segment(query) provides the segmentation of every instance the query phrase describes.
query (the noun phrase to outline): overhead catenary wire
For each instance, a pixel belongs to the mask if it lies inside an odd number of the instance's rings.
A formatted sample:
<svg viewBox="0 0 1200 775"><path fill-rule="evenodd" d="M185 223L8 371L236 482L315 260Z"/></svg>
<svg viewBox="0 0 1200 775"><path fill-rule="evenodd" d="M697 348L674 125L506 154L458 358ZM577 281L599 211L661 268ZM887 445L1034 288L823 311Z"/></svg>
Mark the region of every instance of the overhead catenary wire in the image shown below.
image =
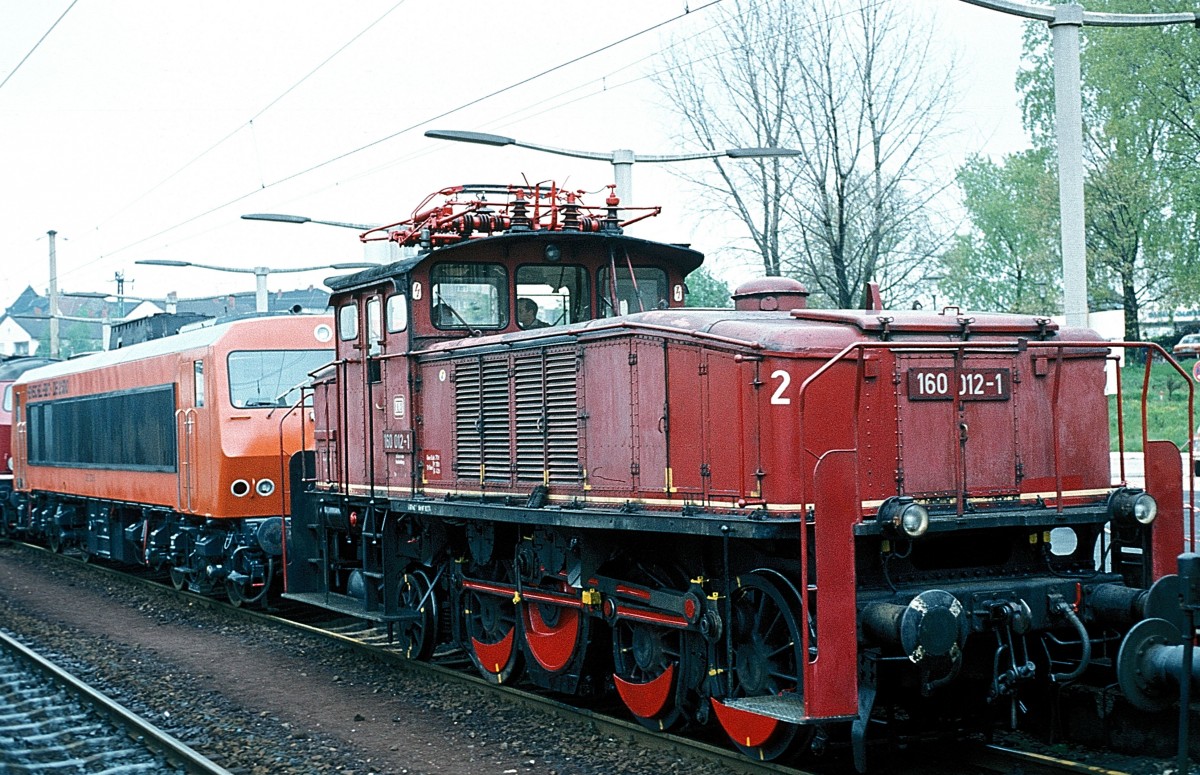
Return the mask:
<svg viewBox="0 0 1200 775"><path fill-rule="evenodd" d="M454 114L489 100L650 33L718 4L722 0L712 0L696 8L690 9L580 55L573 57L553 66L434 115L428 116L394 132L269 182L264 182L260 186L144 237L137 239L77 267L76 271L126 251L242 201L260 192L297 179L413 131L427 124Z"/></svg>
<svg viewBox="0 0 1200 775"><path fill-rule="evenodd" d="M98 224L97 229L114 219L155 192L247 128L253 132L254 122L341 54L409 0L400 0L398 2L339 47L303 76L260 109L252 116L147 190L122 206Z"/></svg>
<svg viewBox="0 0 1200 775"><path fill-rule="evenodd" d="M38 48L42 43L66 16L76 4L79 0L73 0L70 4L34 45L30 50L4 79L0 84L0 89L2 89Z"/></svg>

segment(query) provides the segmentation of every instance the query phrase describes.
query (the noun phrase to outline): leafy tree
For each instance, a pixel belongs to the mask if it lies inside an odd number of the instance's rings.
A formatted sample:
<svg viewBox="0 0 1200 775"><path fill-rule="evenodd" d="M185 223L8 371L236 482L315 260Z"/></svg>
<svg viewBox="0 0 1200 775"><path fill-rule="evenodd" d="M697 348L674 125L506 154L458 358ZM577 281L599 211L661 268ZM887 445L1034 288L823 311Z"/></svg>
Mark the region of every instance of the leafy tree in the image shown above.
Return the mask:
<svg viewBox="0 0 1200 775"><path fill-rule="evenodd" d="M716 277L706 267L700 267L687 276L687 287L686 306L692 307L719 308L732 306L731 291L726 282Z"/></svg>
<svg viewBox="0 0 1200 775"><path fill-rule="evenodd" d="M1093 308L1112 298L1125 311L1126 339L1141 339L1139 316L1147 304L1177 303L1200 290L1200 282L1195 278L1198 192L1195 160L1200 149L1196 78L1200 57L1194 44L1194 30L1177 28L1085 28L1082 51L1086 229L1089 264L1089 294ZM1053 74L1049 53L1049 33L1044 25L1029 25L1024 46L1032 66L1018 74L1018 85L1024 93L1025 120L1039 149L1052 150L1054 125ZM1131 13L1190 9L1180 2L1148 2L1144 0L1095 0L1088 10Z"/></svg>
<svg viewBox="0 0 1200 775"><path fill-rule="evenodd" d="M1058 224L1057 181L1046 150L1031 150L1006 157L1000 166L985 157L974 156L958 171L957 178L972 225L968 233L957 235L943 259L945 275L937 284L951 302L979 309L1029 313L1048 313L1060 307L1061 260Z"/></svg>
<svg viewBox="0 0 1200 775"><path fill-rule="evenodd" d="M814 303L856 307L866 280L877 280L886 294L897 295L923 275L929 259L942 251L928 206L943 187L922 180L949 102L950 69L933 67L929 25L914 25L897 0L854 5L833 0L735 0L720 7L713 33L669 49L659 81L668 100L682 119L686 142L715 150L743 146L785 147L801 151L795 159L715 160L716 178L694 178L714 210L734 212L748 231L754 251L767 275L794 275L814 291Z"/></svg>

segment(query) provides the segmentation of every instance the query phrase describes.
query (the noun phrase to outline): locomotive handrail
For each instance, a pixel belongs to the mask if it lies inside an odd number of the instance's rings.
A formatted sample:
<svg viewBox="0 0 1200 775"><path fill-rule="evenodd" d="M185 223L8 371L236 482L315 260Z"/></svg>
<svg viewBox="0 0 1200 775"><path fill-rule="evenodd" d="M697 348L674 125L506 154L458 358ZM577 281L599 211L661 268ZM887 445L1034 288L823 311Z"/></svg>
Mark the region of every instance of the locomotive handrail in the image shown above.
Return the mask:
<svg viewBox="0 0 1200 775"><path fill-rule="evenodd" d="M909 342L902 343L857 341L849 344L822 365L800 385L798 400L799 430L799 445L802 453L814 460L818 456L806 446L805 421L805 403L809 386L853 352L870 350L952 351L963 352L969 348L977 348L980 352L1012 350L1012 342L964 342L960 344ZM1163 356L1164 362L1185 378L1188 388L1188 429L1195 426L1194 407L1195 385L1185 370L1158 344L1141 342L1053 341L1024 341L1024 348L1057 350L1060 364L1063 350L1108 349L1146 349L1149 356L1156 352ZM1148 433L1146 391L1149 384L1151 357L1147 356L1141 406L1143 451L1149 442ZM1056 499L1061 510L1062 486L1056 430L1055 439ZM800 509L805 509L808 502L808 482L801 478ZM1195 483L1194 467L1189 473L1189 493L1194 499ZM1124 434L1119 432L1118 447L1122 461L1124 456ZM1187 453L1194 454L1194 442L1189 431ZM1122 406L1118 398L1118 421L1123 419ZM1193 510L1191 535L1195 536L1195 514ZM1057 412L1057 380L1054 401ZM1118 391L1120 391L1120 371L1118 366ZM961 513L962 505L960 496L959 508Z"/></svg>
<svg viewBox="0 0 1200 775"><path fill-rule="evenodd" d="M1106 342L1035 342L1020 342L1025 349L1056 350L1059 365L1054 390L1051 424L1055 427L1055 481L1057 506L1061 511L1063 483L1058 447L1057 418L1062 359L1066 350L1110 350L1114 347L1146 349L1150 356L1156 351L1162 354L1166 362L1183 375L1183 370L1160 346L1150 343ZM896 343L859 341L849 344L805 379L800 386L798 400L798 440L801 454L805 459L824 460L826 455L851 453L857 461L856 450L828 450L819 458L806 444L806 418L805 403L810 386L839 363L850 358L852 354L861 353L863 357L857 359L860 371L865 367L867 350L897 350ZM809 530L804 527L808 520L803 520L799 531L800 583L802 589L809 589L811 581L819 571L815 560L810 565L810 540L839 540L836 527L849 528L862 518L862 506L860 501L849 509L834 509L833 521L810 539ZM957 353L955 367L960 368L961 353L969 346L983 352L1012 350L1012 342L964 342L949 348L943 343L904 343L901 348L913 351L945 352L951 348ZM821 468L814 466L812 477L800 475L800 510L807 514L809 499L817 493L810 491ZM1146 425L1146 396L1151 358L1147 357L1142 403L1143 449L1148 449L1148 431ZM817 667L816 662L811 658L804 662L802 670L806 686L811 684ZM1194 385L1188 380L1189 390L1188 415L1190 428L1194 423ZM814 605L819 613L829 602L818 589L815 602L805 598L805 605ZM801 631L802 653L810 653L811 644L808 631L805 627ZM1194 467L1189 467L1189 492L1194 500ZM854 408L856 418L861 389L855 389ZM961 517L963 507L961 487L956 483L959 494L958 510ZM1193 510L1191 541L1195 544L1195 514ZM955 407L960 405L958 391L954 391ZM840 460L831 458L836 472ZM1192 451L1192 442L1189 437L1188 450ZM1119 445L1123 454L1123 439ZM1123 408L1118 404L1119 414Z"/></svg>
<svg viewBox="0 0 1200 775"><path fill-rule="evenodd" d="M175 416L178 428L182 417L184 430L180 440L179 447L181 452L180 469L177 473L177 502L176 509L181 512L193 513L193 502L192 463L194 450L193 445L195 441L191 423L189 419L191 415L199 416L195 407L187 407L175 411ZM183 491L186 484L187 497L186 510L184 505Z"/></svg>

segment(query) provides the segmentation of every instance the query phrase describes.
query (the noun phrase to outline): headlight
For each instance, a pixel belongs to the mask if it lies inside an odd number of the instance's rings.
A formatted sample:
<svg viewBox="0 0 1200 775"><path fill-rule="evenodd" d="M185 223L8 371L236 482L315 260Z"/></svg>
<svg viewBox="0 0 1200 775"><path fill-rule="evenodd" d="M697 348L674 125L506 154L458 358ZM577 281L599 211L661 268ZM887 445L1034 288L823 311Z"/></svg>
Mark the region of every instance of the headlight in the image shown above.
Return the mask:
<svg viewBox="0 0 1200 775"><path fill-rule="evenodd" d="M926 508L908 496L897 496L888 499L881 505L878 515L880 521L889 523L899 531L911 538L918 538L925 534L929 526L929 514Z"/></svg>
<svg viewBox="0 0 1200 775"><path fill-rule="evenodd" d="M1111 518L1147 525L1153 523L1157 515L1157 504L1154 498L1141 489L1131 488L1123 488L1115 491L1110 497L1109 506L1109 514Z"/></svg>
<svg viewBox="0 0 1200 775"><path fill-rule="evenodd" d="M261 479L256 482L255 488L256 492L261 496L265 497L271 495L275 490L275 483L270 479Z"/></svg>

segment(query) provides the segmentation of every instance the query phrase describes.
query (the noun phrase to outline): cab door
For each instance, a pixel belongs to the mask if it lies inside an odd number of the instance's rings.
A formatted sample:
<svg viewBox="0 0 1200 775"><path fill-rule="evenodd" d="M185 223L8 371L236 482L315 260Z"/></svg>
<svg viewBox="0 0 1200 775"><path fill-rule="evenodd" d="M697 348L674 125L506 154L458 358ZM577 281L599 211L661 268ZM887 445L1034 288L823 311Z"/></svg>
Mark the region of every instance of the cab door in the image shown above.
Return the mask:
<svg viewBox="0 0 1200 775"><path fill-rule="evenodd" d="M412 420L414 407L411 392L410 365L408 356L409 314L408 296L403 292L397 292L383 300L384 345L381 355L381 379L377 391L381 426L380 435L379 472L390 491L401 490L410 491L415 487L414 437Z"/></svg>

